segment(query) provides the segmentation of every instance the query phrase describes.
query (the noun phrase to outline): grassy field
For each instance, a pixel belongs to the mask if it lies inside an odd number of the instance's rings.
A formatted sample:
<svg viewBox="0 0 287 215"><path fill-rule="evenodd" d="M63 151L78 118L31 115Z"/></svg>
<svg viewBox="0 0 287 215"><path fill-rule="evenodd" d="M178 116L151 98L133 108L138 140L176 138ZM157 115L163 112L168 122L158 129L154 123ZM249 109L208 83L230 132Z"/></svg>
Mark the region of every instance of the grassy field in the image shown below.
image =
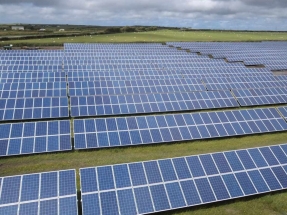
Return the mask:
<svg viewBox="0 0 287 215"><path fill-rule="evenodd" d="M247 32L231 32L209 31L190 31L162 30L145 32L130 33L126 33L110 34L87 36L70 37L56 38L38 39L24 40L13 40L4 42L2 41L2 45L6 44L37 45L61 45L64 43L113 43L136 42L157 42L180 41L252 41L275 40L287 40L287 33Z"/></svg>

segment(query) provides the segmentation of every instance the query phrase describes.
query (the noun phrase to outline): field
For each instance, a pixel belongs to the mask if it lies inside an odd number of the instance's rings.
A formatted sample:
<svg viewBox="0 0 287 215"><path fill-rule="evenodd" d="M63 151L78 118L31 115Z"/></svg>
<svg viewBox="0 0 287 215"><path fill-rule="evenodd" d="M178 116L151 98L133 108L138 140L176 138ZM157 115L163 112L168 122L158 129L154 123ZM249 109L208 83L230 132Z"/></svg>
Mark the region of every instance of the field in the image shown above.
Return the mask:
<svg viewBox="0 0 287 215"><path fill-rule="evenodd" d="M287 132L281 132L270 134L254 135L230 138L222 138L200 141L193 141L177 143L162 144L94 150L89 150L53 153L34 155L9 157L0 159L0 176L7 176L57 170L70 169L77 169L77 187L80 191L79 176L79 168L140 161L183 156L253 147L287 143ZM114 43L119 42L156 42L179 41L251 41L274 40L287 40L287 33L219 32L202 31L186 32L166 30L160 30L153 32L128 33L101 35L57 38L36 40L14 40L5 42L1 42L2 44L27 45L36 45L40 46L49 45L61 45L68 42L91 43L99 42L104 43L110 42ZM161 214L185 215L189 214L204 215L238 215L242 214L281 215L287 214L287 192L280 191L267 194L216 203L167 212Z"/></svg>
<svg viewBox="0 0 287 215"><path fill-rule="evenodd" d="M18 40L2 41L1 44L3 45L12 44L16 46L27 45L45 46L46 45L61 45L64 43L113 43L138 42L159 42L161 43L171 41L252 41L275 40L287 40L287 33L265 32L232 32L210 31L189 31L167 30L160 30L156 31L142 32L130 33L104 34L89 36L66 37L58 38L35 39L23 40Z"/></svg>

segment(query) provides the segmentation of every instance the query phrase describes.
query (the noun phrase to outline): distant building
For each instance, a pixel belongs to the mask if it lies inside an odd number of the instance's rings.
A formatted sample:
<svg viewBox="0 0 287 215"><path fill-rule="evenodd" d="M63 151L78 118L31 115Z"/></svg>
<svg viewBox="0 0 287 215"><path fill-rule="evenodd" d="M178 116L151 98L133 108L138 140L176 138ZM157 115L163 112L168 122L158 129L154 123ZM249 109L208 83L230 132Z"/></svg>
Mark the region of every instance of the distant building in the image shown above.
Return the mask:
<svg viewBox="0 0 287 215"><path fill-rule="evenodd" d="M65 29L59 29L59 31L65 31Z"/></svg>
<svg viewBox="0 0 287 215"><path fill-rule="evenodd" d="M11 26L12 30L24 30L24 26L12 26L12 28Z"/></svg>
<svg viewBox="0 0 287 215"><path fill-rule="evenodd" d="M42 28L40 29L38 30L40 31L45 31L47 30Z"/></svg>

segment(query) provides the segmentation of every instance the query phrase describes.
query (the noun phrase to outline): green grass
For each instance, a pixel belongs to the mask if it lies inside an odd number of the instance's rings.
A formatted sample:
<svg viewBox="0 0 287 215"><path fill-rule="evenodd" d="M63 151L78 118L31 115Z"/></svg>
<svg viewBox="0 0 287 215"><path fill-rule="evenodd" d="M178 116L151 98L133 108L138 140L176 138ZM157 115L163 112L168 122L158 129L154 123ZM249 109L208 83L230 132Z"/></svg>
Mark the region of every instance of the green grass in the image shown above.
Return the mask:
<svg viewBox="0 0 287 215"><path fill-rule="evenodd" d="M184 156L221 151L232 150L244 148L263 146L275 144L285 143L287 138L287 132L278 133L229 138L221 138L210 140L163 144L148 145L131 147L115 148L86 151L88 150L59 153L53 153L14 157L9 157L0 159L0 176L5 176L31 173L67 169L77 169L77 188L80 189L78 170L83 167L88 167L149 160ZM216 215L227 214L260 214L264 215L275 214L284 214L287 210L287 192L280 192L262 195L207 205L168 212L168 214L184 215L189 214Z"/></svg>
<svg viewBox="0 0 287 215"><path fill-rule="evenodd" d="M252 41L275 40L287 40L287 33L283 32L282 33L260 32L231 32L209 31L189 31L185 32L176 30L157 30L159 31L146 32L128 33L108 34L102 35L84 36L74 37L52 38L41 39L21 40L13 40L5 42L0 42L3 44L11 44L18 45L16 44L37 45L54 45L52 44L59 45L65 43L114 43L137 42L157 42L180 41Z"/></svg>

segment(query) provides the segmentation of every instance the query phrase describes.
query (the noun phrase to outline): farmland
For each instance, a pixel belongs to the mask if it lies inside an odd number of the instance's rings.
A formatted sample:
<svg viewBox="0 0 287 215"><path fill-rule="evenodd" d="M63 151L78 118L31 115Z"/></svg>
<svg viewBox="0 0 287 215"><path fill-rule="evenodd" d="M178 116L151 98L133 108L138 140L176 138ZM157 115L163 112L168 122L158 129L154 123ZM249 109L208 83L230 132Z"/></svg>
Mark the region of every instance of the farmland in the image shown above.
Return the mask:
<svg viewBox="0 0 287 215"><path fill-rule="evenodd" d="M278 41L287 40L287 33L285 32L280 33L280 32L240 32L203 31L190 31L168 30L157 30L159 31L144 32L108 34L90 35L84 36L64 37L56 38L34 39L23 40L21 39L18 40L2 41L2 45L12 44L15 46L24 45L47 46L59 46L64 44L62 43L108 43L149 42L155 42L162 43L170 41L193 41L204 42L221 41L219 42L228 41L236 42L241 41L257 41L274 40Z"/></svg>

